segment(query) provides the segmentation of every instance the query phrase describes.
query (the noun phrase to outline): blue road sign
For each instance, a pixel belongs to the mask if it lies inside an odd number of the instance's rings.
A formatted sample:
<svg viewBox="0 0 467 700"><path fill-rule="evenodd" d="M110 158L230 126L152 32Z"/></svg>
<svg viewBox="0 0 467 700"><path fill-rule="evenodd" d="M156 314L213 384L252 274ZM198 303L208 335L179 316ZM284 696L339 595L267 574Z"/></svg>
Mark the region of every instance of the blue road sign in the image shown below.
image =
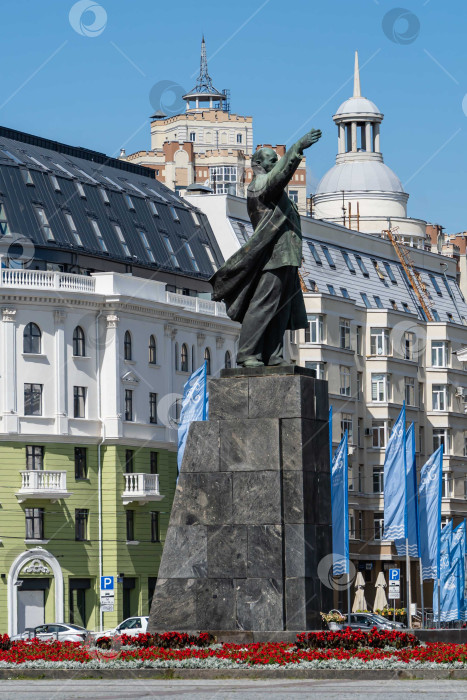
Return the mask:
<svg viewBox="0 0 467 700"><path fill-rule="evenodd" d="M101 579L101 590L105 590L107 591L114 590L114 577L112 576L102 576Z"/></svg>
<svg viewBox="0 0 467 700"><path fill-rule="evenodd" d="M389 581L392 582L399 582L400 580L400 569L390 569L389 572Z"/></svg>

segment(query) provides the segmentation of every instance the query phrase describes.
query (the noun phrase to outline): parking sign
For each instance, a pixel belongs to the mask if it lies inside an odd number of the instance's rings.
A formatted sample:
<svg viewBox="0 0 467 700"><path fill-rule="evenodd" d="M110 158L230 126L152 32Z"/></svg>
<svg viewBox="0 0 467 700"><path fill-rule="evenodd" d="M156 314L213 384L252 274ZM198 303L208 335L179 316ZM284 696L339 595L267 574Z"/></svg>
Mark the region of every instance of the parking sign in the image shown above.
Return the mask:
<svg viewBox="0 0 467 700"><path fill-rule="evenodd" d="M389 570L389 581L392 582L400 582L400 569L396 568L394 568Z"/></svg>
<svg viewBox="0 0 467 700"><path fill-rule="evenodd" d="M101 591L113 591L114 589L114 577L112 576L102 576L101 579Z"/></svg>

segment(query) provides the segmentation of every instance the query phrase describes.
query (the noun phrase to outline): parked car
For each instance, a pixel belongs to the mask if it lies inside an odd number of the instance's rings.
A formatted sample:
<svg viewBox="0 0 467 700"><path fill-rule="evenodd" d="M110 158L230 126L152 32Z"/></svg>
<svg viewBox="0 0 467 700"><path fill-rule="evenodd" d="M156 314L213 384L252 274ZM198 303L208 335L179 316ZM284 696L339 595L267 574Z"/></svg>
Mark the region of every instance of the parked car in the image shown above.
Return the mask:
<svg viewBox="0 0 467 700"><path fill-rule="evenodd" d="M119 636L124 634L130 636L135 636L146 632L149 618L148 616L137 616L128 618L119 624L117 627L100 632L94 632L93 635L97 642L101 637L110 637Z"/></svg>
<svg viewBox="0 0 467 700"><path fill-rule="evenodd" d="M377 619L381 624L389 625L394 629L406 629L406 625L400 622L394 621L389 618L383 616L376 613L371 613L372 617Z"/></svg>
<svg viewBox="0 0 467 700"><path fill-rule="evenodd" d="M368 631L375 626L379 630L389 630L398 629L404 626L400 623L395 623L375 613L352 613L350 616L350 625L351 629L360 629ZM348 626L346 620L342 626Z"/></svg>
<svg viewBox="0 0 467 700"><path fill-rule="evenodd" d="M38 638L42 641L50 641L58 639L60 641L67 641L82 642L86 640L91 633L83 627L77 625L65 623L55 623L51 624L45 624L32 628L27 628L21 633L11 637L12 641L22 640L26 640L34 638Z"/></svg>

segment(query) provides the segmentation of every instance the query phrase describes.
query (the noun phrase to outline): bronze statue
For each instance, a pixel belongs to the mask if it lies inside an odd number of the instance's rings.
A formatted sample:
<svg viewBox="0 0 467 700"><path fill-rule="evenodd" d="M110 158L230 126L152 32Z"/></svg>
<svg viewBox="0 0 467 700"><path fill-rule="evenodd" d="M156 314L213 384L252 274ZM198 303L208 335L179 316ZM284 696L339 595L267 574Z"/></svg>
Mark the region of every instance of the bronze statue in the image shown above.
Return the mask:
<svg viewBox="0 0 467 700"><path fill-rule="evenodd" d="M308 323L298 273L302 258L302 239L300 217L296 205L288 196L285 189L301 161L304 150L319 140L322 131L312 129L288 150L280 161L272 148L262 148L256 151L251 160L254 175L247 192L247 206L254 233L245 245L227 260L211 279L214 300L226 302L227 313L231 319L242 323L236 364L246 367L288 364L283 357L283 339L285 331L305 328Z"/></svg>

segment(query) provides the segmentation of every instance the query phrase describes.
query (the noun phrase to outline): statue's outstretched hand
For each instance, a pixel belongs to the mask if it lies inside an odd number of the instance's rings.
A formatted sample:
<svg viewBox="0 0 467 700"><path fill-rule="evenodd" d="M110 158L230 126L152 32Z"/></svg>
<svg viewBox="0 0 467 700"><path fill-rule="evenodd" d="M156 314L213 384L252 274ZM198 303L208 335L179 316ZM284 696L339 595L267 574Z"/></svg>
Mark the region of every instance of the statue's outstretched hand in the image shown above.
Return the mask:
<svg viewBox="0 0 467 700"><path fill-rule="evenodd" d="M316 129L312 129L299 140L299 147L301 151L302 151L310 147L320 139L322 134L321 130Z"/></svg>

